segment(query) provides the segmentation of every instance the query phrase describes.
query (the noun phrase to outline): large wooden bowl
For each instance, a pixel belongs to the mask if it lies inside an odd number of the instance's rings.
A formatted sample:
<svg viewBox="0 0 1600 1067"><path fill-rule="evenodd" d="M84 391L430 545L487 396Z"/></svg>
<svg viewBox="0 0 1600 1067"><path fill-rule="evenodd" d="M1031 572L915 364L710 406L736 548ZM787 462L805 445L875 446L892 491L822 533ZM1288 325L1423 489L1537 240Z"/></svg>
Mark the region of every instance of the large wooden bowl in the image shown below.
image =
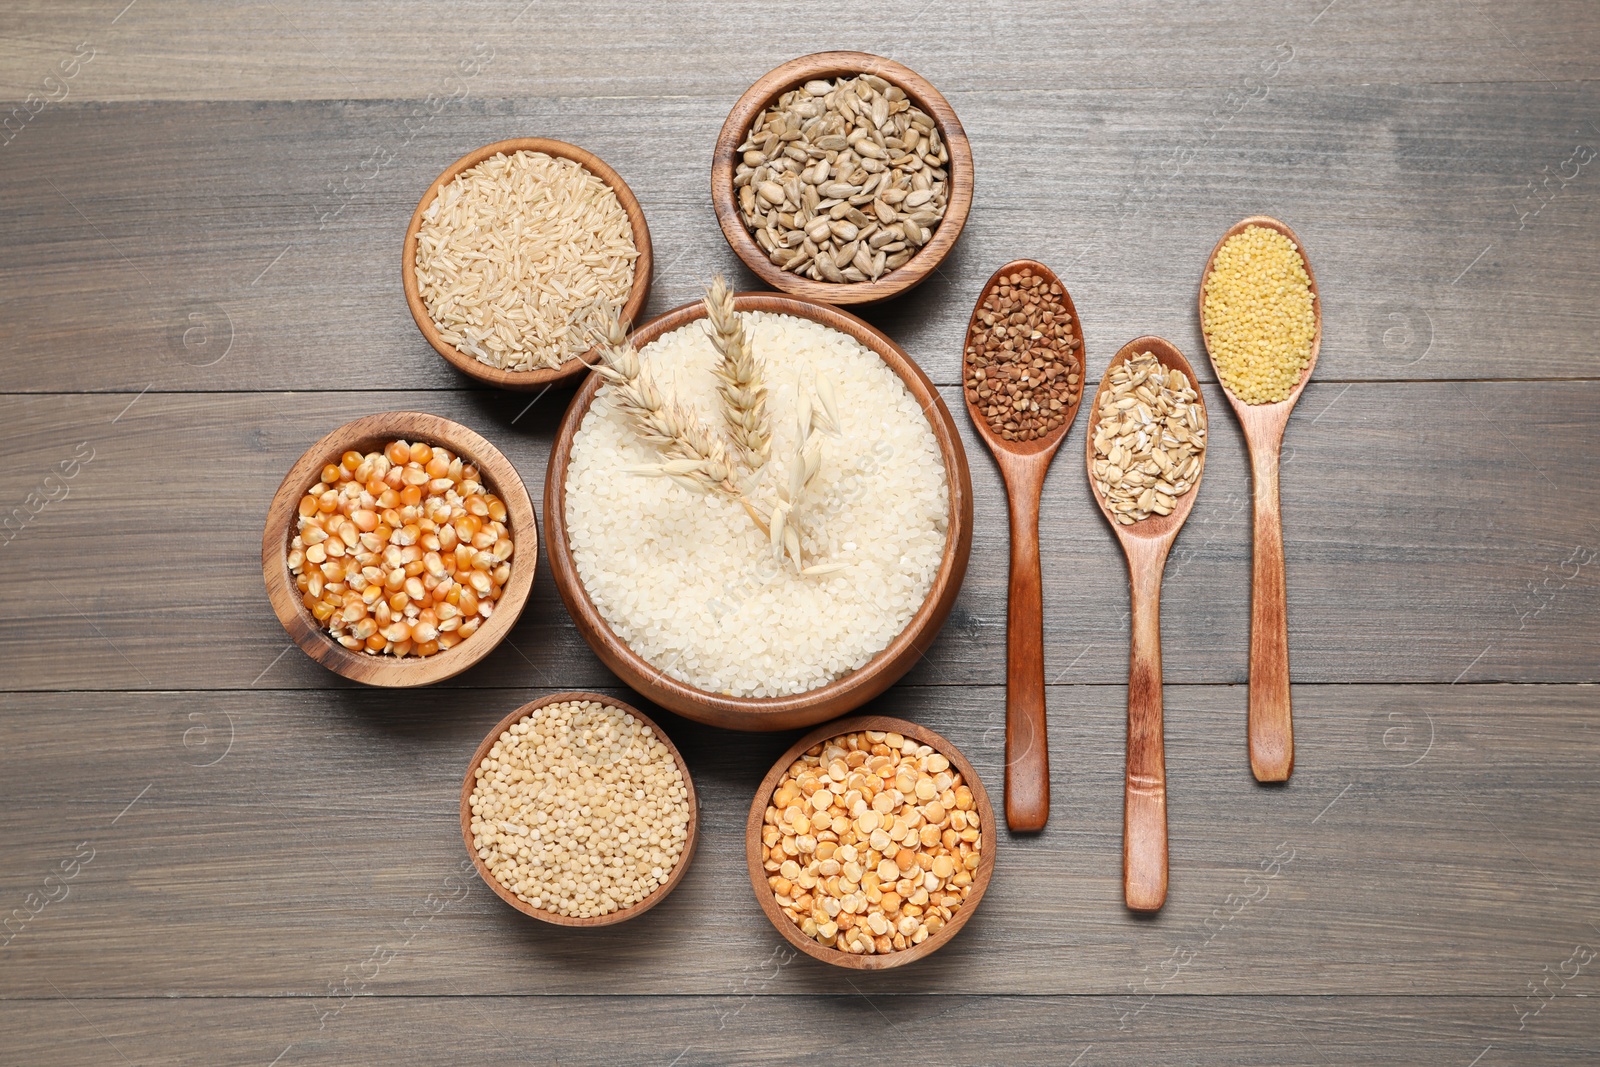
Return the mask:
<svg viewBox="0 0 1600 1067"><path fill-rule="evenodd" d="M565 482L574 437L603 382L593 375L575 394L565 416L551 455L545 490L548 552L557 587L579 631L610 670L649 700L691 719L719 727L744 730L781 730L811 725L853 710L884 691L916 663L935 639L954 602L966 570L972 539L972 490L967 457L952 418L937 390L908 355L878 330L847 312L812 301L766 293L737 294L736 309L787 314L817 322L849 335L875 353L900 377L926 413L943 459L948 485L948 536L939 571L923 604L900 635L861 668L817 689L782 697L742 698L704 691L672 678L640 657L613 632L589 597L573 562L564 519ZM679 307L651 321L633 335L632 341L641 348L664 334L706 316L702 303Z"/></svg>
<svg viewBox="0 0 1600 1067"><path fill-rule="evenodd" d="M538 530L532 501L512 464L484 438L463 425L432 415L414 412L388 412L364 417L339 427L312 445L289 470L269 507L262 543L262 562L265 585L275 613L294 642L313 660L353 681L385 687L418 687L450 678L481 660L506 637L524 608L533 583L538 556ZM491 617L478 631L452 648L424 657L404 657L351 651L338 644L304 606L286 561L287 549L296 531L299 501L325 465L338 462L345 450L375 451L396 439L444 446L480 468L484 484L504 502L508 513L507 525L514 545L511 576Z"/></svg>
<svg viewBox="0 0 1600 1067"><path fill-rule="evenodd" d="M688 870L697 844L699 811L697 795L687 766L679 750L656 723L635 708L617 699L589 692L569 691L550 695L522 706L505 717L483 739L469 763L461 793L460 818L465 845L480 878L498 897L523 914L556 925L576 927L594 927L612 925L634 918L653 908L675 889ZM471 799L475 784L475 771L503 733L530 713L544 706L568 701L594 701L626 712L644 724L670 751L685 783L690 814L683 851L667 881L638 903L601 916L589 917L567 916L533 907L499 882L478 856L471 829Z"/></svg>
<svg viewBox="0 0 1600 1067"><path fill-rule="evenodd" d="M784 292L841 306L876 303L912 289L926 279L948 255L960 235L970 211L975 186L971 146L961 124L948 102L930 83L900 63L866 53L834 50L805 56L784 63L759 79L735 104L720 133L713 154L711 177L712 202L727 242L744 263L766 283ZM948 150L949 193L945 215L923 248L905 264L874 281L835 283L812 280L780 268L768 258L740 216L734 180L740 147L757 117L784 93L809 80L852 76L871 73L902 89L914 104L931 118Z"/></svg>
<svg viewBox="0 0 1600 1067"><path fill-rule="evenodd" d="M897 718L870 715L854 717L826 724L801 739L778 760L759 785L747 821L747 868L758 903L779 933L803 953L836 966L861 970L881 970L901 966L927 956L949 942L970 918L984 894L994 871L997 825L994 810L981 781L966 758L945 738L928 728ZM969 896L945 927L922 943L903 950L881 954L860 954L834 949L806 936L776 902L761 861L761 836L766 810L779 782L792 763L813 746L838 736L866 730L893 732L927 745L946 757L973 793L975 809L979 812L983 847Z"/></svg>
<svg viewBox="0 0 1600 1067"><path fill-rule="evenodd" d="M621 314L624 321L635 321L643 309L650 288L653 265L651 241L644 214L631 189L613 169L591 153L564 142L540 138L512 138L481 147L455 161L433 182L418 202L406 232L401 266L403 286L407 302L416 324L431 346L460 372L489 384L512 390L531 390L579 377L588 370L577 356L554 368L517 371L499 369L482 362L470 353L463 353L442 338L421 297L416 276L416 257L419 229L425 212L442 190L462 172L502 152L532 151L575 161L606 183L613 191L629 219L638 256L635 262L633 284Z"/></svg>

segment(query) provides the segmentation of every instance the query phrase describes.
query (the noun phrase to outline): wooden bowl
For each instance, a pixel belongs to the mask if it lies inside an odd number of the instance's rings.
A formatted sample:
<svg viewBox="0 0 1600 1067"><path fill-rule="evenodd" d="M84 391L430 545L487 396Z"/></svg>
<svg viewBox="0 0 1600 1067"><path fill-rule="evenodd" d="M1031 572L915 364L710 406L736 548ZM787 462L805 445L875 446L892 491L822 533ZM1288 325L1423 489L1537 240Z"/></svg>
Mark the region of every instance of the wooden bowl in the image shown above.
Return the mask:
<svg viewBox="0 0 1600 1067"><path fill-rule="evenodd" d="M388 412L364 417L339 427L313 444L288 471L269 507L262 543L263 576L274 611L294 642L313 659L344 677L371 685L390 687L421 686L450 678L481 660L505 638L521 614L533 583L538 556L538 530L532 501L512 464L484 438L460 424L432 415L414 412ZM396 439L441 445L473 462L481 471L484 484L505 503L514 548L512 573L492 616L478 631L452 648L426 657L404 657L350 651L337 643L304 606L286 562L287 548L296 531L299 501L325 465L338 462L345 450L374 451Z"/></svg>
<svg viewBox="0 0 1600 1067"><path fill-rule="evenodd" d="M818 53L788 61L763 76L736 102L721 131L714 150L711 177L712 202L725 237L739 258L766 283L786 293L842 306L875 303L908 291L922 282L939 266L959 238L970 210L975 186L971 146L958 118L946 99L927 81L902 64L862 52L836 51ZM861 74L873 74L902 89L916 106L932 119L949 152L949 194L945 215L925 246L905 264L874 281L837 283L817 281L784 270L771 262L740 217L734 182L738 151L756 118L782 94L809 80Z"/></svg>
<svg viewBox="0 0 1600 1067"><path fill-rule="evenodd" d="M758 787L747 822L746 846L748 871L757 901L778 932L799 950L812 957L840 967L862 970L882 970L900 966L927 956L949 942L966 923L984 895L994 869L997 829L995 814L981 780L963 755L949 741L930 729L898 718L866 715L829 723L803 737L776 762ZM831 948L805 935L777 904L761 861L761 837L766 809L779 782L791 764L813 746L841 735L866 730L895 732L929 746L947 758L973 794L984 846L968 899L944 927L919 945L891 953L862 955Z"/></svg>
<svg viewBox="0 0 1600 1067"><path fill-rule="evenodd" d="M432 347L459 371L489 384L512 390L530 390L573 379L588 371L576 356L558 367L521 371L504 370L485 364L469 353L463 353L442 338L421 297L416 276L416 256L419 230L425 210L458 174L502 152L532 151L575 161L604 181L613 191L631 222L633 241L639 254L635 264L633 284L621 315L626 322L635 321L643 309L651 283L653 259L651 241L644 214L631 189L613 169L591 153L564 142L541 138L512 138L481 147L453 162L430 186L420 200L405 234L401 267L404 292L414 320Z"/></svg>
<svg viewBox="0 0 1600 1067"><path fill-rule="evenodd" d="M637 654L614 633L590 599L573 562L564 519L565 482L574 438L603 382L592 375L576 393L566 413L551 454L545 489L548 552L556 585L580 633L606 665L629 686L657 704L701 723L737 730L781 730L813 725L855 709L885 690L913 666L935 639L953 604L965 574L972 538L972 489L967 458L952 417L939 394L915 362L881 332L847 312L813 301L767 293L747 293L734 296L736 309L787 314L817 322L847 334L879 356L901 378L926 413L943 457L949 495L948 536L940 567L925 601L904 630L860 669L808 692L779 697L743 698L707 692L670 677ZM640 349L663 334L706 316L702 303L681 306L649 322L631 337Z"/></svg>
<svg viewBox="0 0 1600 1067"><path fill-rule="evenodd" d="M549 695L522 706L505 717L487 734L472 757L462 787L460 813L463 838L469 855L481 879L498 897L523 914L556 925L575 927L594 927L612 925L638 916L654 907L675 889L689 868L697 844L699 811L697 795L687 766L679 750L655 722L632 706L614 698L590 692L569 691ZM478 856L471 829L471 798L475 785L474 773L503 732L526 716L543 706L566 701L594 701L622 710L640 721L667 746L682 776L687 792L690 816L684 848L668 880L637 904L601 916L591 917L572 917L533 907L502 885Z"/></svg>

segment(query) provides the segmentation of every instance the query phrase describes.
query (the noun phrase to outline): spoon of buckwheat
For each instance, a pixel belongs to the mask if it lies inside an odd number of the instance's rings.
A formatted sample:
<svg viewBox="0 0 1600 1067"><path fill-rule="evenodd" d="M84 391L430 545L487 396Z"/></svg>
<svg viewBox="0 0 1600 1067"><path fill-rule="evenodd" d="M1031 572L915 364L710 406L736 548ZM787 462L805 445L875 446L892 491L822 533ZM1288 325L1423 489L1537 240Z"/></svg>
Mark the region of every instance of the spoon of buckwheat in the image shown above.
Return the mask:
<svg viewBox="0 0 1600 1067"><path fill-rule="evenodd" d="M1045 827L1049 808L1049 773L1046 734L1041 578L1038 531L1040 500L1048 466L1074 421L1083 390L1084 354L1076 311L1069 294L1052 270L1035 261L1021 260L1006 264L990 278L978 300L967 330L963 361L963 383L967 409L976 430L992 452L1005 484L1010 504L1010 566L1006 716L1005 816L1012 831L1036 831Z"/></svg>

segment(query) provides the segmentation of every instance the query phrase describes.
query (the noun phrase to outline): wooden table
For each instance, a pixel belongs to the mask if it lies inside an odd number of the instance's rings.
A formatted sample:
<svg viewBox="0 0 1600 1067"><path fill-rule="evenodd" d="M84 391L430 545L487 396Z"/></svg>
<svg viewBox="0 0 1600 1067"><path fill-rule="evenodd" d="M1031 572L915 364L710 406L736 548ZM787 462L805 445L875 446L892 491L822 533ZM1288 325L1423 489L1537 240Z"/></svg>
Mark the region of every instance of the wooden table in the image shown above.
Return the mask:
<svg viewBox="0 0 1600 1067"><path fill-rule="evenodd" d="M1600 11L1585 0L1524 4L1371 1L902 5L894 15L852 0L793 9L598 2L352 5L279 0L229 10L189 0L18 1L0 11L0 249L0 423L4 428L0 700L0 1058L7 1063L828 1063L1593 1064L1600 1049L1599 858L1600 286ZM795 957L757 910L742 869L742 820L756 782L793 735L732 735L663 716L695 773L705 808L699 858L675 896L638 922L596 931L555 930L524 920L464 872L455 795L474 744L505 711L554 688L619 689L574 631L544 570L512 639L456 682L423 692L380 693L345 685L289 646L264 597L256 550L268 498L295 457L328 428L370 411L416 407L462 421L495 440L537 491L567 392L523 397L474 388L426 347L405 309L397 270L402 232L421 189L465 150L510 135L547 135L589 147L625 175L649 214L658 261L650 314L689 301L716 270L751 285L721 238L707 196L710 148L727 109L750 82L785 58L833 46L899 58L940 86L967 125L978 165L975 212L937 278L870 314L957 400L959 341L980 283L1002 260L1031 255L1061 272L1082 311L1092 381L1121 342L1146 331L1170 337L1206 372L1193 296L1210 245L1235 218L1260 211L1289 221L1307 242L1327 301L1322 361L1289 429L1284 484L1298 762L1286 788L1257 787L1244 758L1249 492L1242 442L1213 383L1205 398L1218 417L1202 495L1169 564L1164 598L1172 897L1153 920L1124 910L1119 881L1127 598L1122 562L1069 443L1046 489L1043 542L1054 811L1042 836L1002 840L990 895L950 948L901 972L849 975ZM969 435L979 530L965 588L934 650L872 709L930 724L960 746L996 792L1001 774L1007 521L994 465Z"/></svg>

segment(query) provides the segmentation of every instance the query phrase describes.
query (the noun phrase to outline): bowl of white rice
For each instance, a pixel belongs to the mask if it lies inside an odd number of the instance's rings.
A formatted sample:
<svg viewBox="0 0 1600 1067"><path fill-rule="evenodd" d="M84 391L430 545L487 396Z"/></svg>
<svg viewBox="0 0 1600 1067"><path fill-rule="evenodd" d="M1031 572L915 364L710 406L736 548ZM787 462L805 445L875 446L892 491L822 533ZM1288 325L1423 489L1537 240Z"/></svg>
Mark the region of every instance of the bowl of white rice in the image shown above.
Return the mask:
<svg viewBox="0 0 1600 1067"><path fill-rule="evenodd" d="M422 195L406 232L402 262L402 283L413 319L430 345L459 371L494 386L521 390L540 388L587 373L581 358L595 332L611 319L635 320L643 309L652 275L652 247L644 214L630 188L615 170L586 150L551 138L514 138L475 149L449 166Z"/></svg>
<svg viewBox="0 0 1600 1067"><path fill-rule="evenodd" d="M622 404L617 387L592 374L572 400L552 451L545 492L547 543L558 590L583 636L603 661L631 687L663 707L711 726L773 731L816 724L859 707L907 673L934 640L959 591L971 548L972 492L967 458L949 411L933 385L905 352L872 326L832 306L800 298L758 292L732 298L765 384L771 460L738 478L749 503L698 489L685 478L648 476L664 462L659 447L643 438ZM636 331L631 340L654 385L707 427L720 427L717 356L700 303L669 311ZM830 427L812 443L820 455L783 525L798 534L799 559L775 546L753 515L771 516L793 482L785 476L813 399L826 393Z"/></svg>

